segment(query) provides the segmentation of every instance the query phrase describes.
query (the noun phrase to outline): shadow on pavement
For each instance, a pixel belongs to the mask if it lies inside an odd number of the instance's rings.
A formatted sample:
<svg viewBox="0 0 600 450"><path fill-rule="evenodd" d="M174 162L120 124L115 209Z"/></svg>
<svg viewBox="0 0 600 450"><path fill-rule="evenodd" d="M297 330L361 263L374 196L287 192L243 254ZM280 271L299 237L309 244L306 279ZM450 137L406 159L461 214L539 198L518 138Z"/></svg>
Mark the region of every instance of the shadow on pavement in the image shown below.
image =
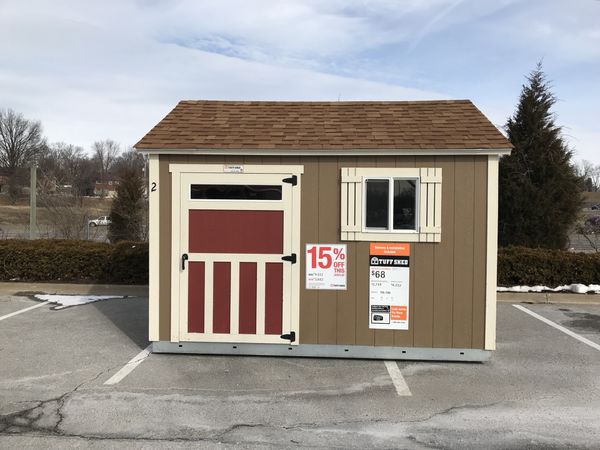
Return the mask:
<svg viewBox="0 0 600 450"><path fill-rule="evenodd" d="M106 300L92 303L91 304L114 324L120 330L127 336L141 349L145 348L149 345L148 336L148 297L128 297L123 299Z"/></svg>

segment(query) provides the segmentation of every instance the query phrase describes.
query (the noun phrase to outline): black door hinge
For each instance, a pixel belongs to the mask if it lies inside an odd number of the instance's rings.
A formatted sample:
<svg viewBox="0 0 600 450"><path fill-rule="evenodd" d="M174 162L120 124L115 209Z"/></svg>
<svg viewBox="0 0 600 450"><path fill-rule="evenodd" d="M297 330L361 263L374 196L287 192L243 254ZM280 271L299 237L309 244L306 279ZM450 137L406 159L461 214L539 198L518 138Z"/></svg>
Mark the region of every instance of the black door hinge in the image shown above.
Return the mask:
<svg viewBox="0 0 600 450"><path fill-rule="evenodd" d="M296 335L294 331L292 331L288 334L284 334L279 337L282 339L289 340L290 342L291 343L295 341L296 337Z"/></svg>
<svg viewBox="0 0 600 450"><path fill-rule="evenodd" d="M282 182L291 184L292 186L296 186L297 184L297 177L296 175L292 175L291 177L283 179Z"/></svg>
<svg viewBox="0 0 600 450"><path fill-rule="evenodd" d="M281 257L281 260L290 262L294 265L297 261L297 257L295 253L293 253L290 255Z"/></svg>

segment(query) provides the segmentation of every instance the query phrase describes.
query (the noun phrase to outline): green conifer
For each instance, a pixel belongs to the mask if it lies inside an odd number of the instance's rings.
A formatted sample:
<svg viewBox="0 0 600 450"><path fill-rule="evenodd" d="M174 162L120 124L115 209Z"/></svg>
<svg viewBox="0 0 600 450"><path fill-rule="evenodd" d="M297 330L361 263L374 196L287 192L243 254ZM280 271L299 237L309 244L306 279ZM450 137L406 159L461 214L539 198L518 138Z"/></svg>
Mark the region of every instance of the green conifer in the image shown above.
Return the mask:
<svg viewBox="0 0 600 450"><path fill-rule="evenodd" d="M112 204L110 215L111 223L109 224L108 235L109 240L113 243L121 241L138 241L141 239L143 230L144 198L144 182L142 177L138 170L132 165L126 165L121 168L119 175L119 184L116 190L116 196Z"/></svg>
<svg viewBox="0 0 600 450"><path fill-rule="evenodd" d="M516 112L508 119L505 129L514 148L510 156L501 157L499 171L499 243L504 246L511 245L564 249L568 241L568 234L575 221L582 202L582 184L571 162L572 153L563 139L561 127L555 124L555 115L551 110L556 101L543 72L540 62L529 76L527 84L523 86Z"/></svg>

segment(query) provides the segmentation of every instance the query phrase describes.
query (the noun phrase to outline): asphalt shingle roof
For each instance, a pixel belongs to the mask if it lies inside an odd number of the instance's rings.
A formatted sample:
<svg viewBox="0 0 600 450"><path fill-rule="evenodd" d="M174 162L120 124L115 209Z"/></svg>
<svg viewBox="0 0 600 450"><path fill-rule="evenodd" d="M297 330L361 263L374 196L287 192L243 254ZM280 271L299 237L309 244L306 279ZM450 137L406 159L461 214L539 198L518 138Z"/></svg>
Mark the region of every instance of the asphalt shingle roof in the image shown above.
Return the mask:
<svg viewBox="0 0 600 450"><path fill-rule="evenodd" d="M491 122L468 100L385 102L373 101L359 102L221 101L187 101L182 101L134 146L140 150L162 149L166 150L219 149L324 150L379 150L408 149L412 150L477 149L508 149L513 147Z"/></svg>

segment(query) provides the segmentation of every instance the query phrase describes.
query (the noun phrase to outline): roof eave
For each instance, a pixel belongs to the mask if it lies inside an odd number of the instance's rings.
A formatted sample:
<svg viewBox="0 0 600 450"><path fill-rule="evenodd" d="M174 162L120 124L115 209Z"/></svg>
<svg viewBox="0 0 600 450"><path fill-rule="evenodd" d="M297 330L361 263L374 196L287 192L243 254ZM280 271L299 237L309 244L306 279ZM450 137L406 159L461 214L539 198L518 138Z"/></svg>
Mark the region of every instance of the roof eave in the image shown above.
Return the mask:
<svg viewBox="0 0 600 450"><path fill-rule="evenodd" d="M258 156L264 155L283 156L365 156L391 155L424 156L445 155L449 156L460 155L507 155L511 153L512 147L494 148L473 148L419 149L342 149L338 150L316 149L279 149L275 148L267 149L246 149L242 148L230 149L193 148L189 149L173 148L143 148L133 147L137 150L145 154L170 154L225 155L235 155Z"/></svg>

